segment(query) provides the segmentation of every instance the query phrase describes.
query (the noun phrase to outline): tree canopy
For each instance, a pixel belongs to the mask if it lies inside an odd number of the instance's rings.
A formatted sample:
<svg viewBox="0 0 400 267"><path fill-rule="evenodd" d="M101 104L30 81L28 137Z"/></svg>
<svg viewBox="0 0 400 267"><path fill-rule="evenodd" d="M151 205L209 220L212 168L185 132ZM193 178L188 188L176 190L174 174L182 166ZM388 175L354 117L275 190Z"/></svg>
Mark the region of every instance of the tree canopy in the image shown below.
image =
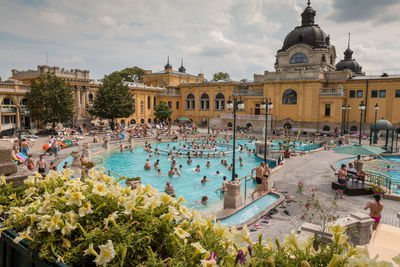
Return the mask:
<svg viewBox="0 0 400 267"><path fill-rule="evenodd" d="M214 73L213 78L214 81L223 80L229 79L230 77L228 73L222 72L217 72L219 73Z"/></svg>
<svg viewBox="0 0 400 267"><path fill-rule="evenodd" d="M103 84L99 88L94 99L93 106L89 110L90 113L96 117L104 119L109 119L112 121L116 118L125 118L130 116L134 111L134 102L132 93L130 91L128 86L124 84L124 80L122 76L118 72L114 72L109 75L105 76L103 80Z"/></svg>
<svg viewBox="0 0 400 267"><path fill-rule="evenodd" d="M156 106L155 106L154 110L154 114L156 118L161 119L159 120L163 121L167 119L170 118L171 114L172 114L172 110L169 108L165 102L160 102L160 104Z"/></svg>
<svg viewBox="0 0 400 267"><path fill-rule="evenodd" d="M144 70L139 67L135 66L134 67L126 68L122 70L115 72L115 73L120 75L123 79L124 81L129 82L142 82L143 80L142 75L143 77L144 71Z"/></svg>
<svg viewBox="0 0 400 267"><path fill-rule="evenodd" d="M26 93L26 97L28 101L27 106L31 113L30 112L32 118L48 123L52 123L54 125L59 122L64 123L73 118L73 91L72 86L67 83L62 79L50 73L46 73L39 76L38 80L32 80L30 92Z"/></svg>

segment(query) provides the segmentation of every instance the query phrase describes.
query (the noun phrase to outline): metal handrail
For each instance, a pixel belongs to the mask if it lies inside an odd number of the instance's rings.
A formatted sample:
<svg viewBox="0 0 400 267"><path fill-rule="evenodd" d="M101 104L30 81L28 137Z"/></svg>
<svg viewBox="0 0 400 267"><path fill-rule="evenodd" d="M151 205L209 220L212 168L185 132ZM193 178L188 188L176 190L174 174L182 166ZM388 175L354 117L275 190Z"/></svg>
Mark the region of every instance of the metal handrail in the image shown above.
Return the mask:
<svg viewBox="0 0 400 267"><path fill-rule="evenodd" d="M392 187L397 184L397 186L400 186L400 183L394 181L389 177L383 174L374 172L372 171L365 171L367 177L366 181L367 181L378 186L379 187L382 185L388 189L390 194L391 190L392 192Z"/></svg>
<svg viewBox="0 0 400 267"><path fill-rule="evenodd" d="M251 175L247 175L243 177L242 177L236 180L240 181L239 182L244 179L245 179L244 186L245 184L244 195L244 201L246 204L247 194L247 182L254 180L252 176ZM215 192L216 193L223 190L223 187L216 189ZM249 178L251 179L246 179Z"/></svg>

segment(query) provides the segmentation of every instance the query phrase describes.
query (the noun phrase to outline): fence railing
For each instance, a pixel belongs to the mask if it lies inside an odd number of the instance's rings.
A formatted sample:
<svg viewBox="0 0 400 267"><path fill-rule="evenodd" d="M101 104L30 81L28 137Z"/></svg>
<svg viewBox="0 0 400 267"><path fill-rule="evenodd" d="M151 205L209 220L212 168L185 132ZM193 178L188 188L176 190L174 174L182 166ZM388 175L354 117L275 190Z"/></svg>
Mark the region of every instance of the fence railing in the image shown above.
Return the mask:
<svg viewBox="0 0 400 267"><path fill-rule="evenodd" d="M400 194L400 182L392 180L390 176L379 173L369 170L365 171L366 175L366 181L380 188L383 186L385 188L390 192L386 193L395 193Z"/></svg>

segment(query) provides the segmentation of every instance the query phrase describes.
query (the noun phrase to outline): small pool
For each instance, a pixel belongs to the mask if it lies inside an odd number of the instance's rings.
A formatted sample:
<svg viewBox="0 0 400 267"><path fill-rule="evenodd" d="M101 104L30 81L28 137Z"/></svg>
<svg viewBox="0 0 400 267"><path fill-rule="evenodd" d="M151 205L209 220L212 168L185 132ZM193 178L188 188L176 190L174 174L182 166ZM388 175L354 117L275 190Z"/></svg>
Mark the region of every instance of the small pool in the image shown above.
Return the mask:
<svg viewBox="0 0 400 267"><path fill-rule="evenodd" d="M241 224L245 222L264 210L270 205L274 203L279 197L278 195L269 193L271 194L269 194L265 195L250 204L244 208L240 210L234 214L226 218L219 220L223 225L234 225Z"/></svg>

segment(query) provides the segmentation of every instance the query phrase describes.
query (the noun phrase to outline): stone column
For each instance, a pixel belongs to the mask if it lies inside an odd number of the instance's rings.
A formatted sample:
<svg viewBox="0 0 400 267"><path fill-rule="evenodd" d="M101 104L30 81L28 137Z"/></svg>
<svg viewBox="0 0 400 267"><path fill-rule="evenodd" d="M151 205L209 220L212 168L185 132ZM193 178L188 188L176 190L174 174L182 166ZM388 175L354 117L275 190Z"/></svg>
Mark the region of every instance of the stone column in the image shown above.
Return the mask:
<svg viewBox="0 0 400 267"><path fill-rule="evenodd" d="M76 167L80 168L81 167L80 158L79 160L80 156L79 152L72 152L71 155L73 158L72 162L71 163L71 167Z"/></svg>
<svg viewBox="0 0 400 267"><path fill-rule="evenodd" d="M82 103L81 108L82 106L81 111L81 117L85 117L86 107L86 89L83 89L81 92L82 96L81 94Z"/></svg>
<svg viewBox="0 0 400 267"><path fill-rule="evenodd" d="M80 87L77 86L75 92L75 98L76 102L75 100L76 112L75 117L78 119L82 118L81 117L81 100L80 96L81 92Z"/></svg>
<svg viewBox="0 0 400 267"><path fill-rule="evenodd" d="M344 144L349 144L350 143L349 138L349 134L345 134L344 137Z"/></svg>
<svg viewBox="0 0 400 267"><path fill-rule="evenodd" d="M355 162L354 160L355 169L358 171L363 169L364 161L360 160L356 160Z"/></svg>
<svg viewBox="0 0 400 267"><path fill-rule="evenodd" d="M20 105L16 106L16 121L17 129L20 129L21 128L20 113L19 106Z"/></svg>
<svg viewBox="0 0 400 267"><path fill-rule="evenodd" d="M103 137L103 148L108 149L108 144L109 138L107 135Z"/></svg>
<svg viewBox="0 0 400 267"><path fill-rule="evenodd" d="M363 245L369 243L372 236L372 226L374 222L374 220L370 218L371 217L366 214L362 213L352 213L351 216L352 217L358 220L357 227L356 226L357 234L357 244L359 245Z"/></svg>
<svg viewBox="0 0 400 267"><path fill-rule="evenodd" d="M243 204L243 198L240 192L240 188L241 186L240 182L232 181L228 181L226 185L227 191L225 192L224 201L224 209L236 209L242 206Z"/></svg>

